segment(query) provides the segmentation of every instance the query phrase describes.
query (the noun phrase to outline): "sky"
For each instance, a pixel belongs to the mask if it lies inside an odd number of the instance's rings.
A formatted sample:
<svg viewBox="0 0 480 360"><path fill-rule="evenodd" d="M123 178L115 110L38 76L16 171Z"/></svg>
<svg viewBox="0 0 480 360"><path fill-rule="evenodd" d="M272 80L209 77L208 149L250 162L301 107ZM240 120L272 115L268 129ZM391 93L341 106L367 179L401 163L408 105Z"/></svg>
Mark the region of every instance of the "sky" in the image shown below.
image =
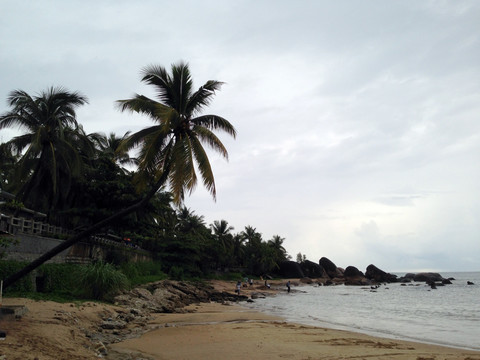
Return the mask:
<svg viewBox="0 0 480 360"><path fill-rule="evenodd" d="M182 60L189 64L196 88L211 79L225 82L206 112L227 118L239 132L236 139L219 134L229 152L229 161L210 151L217 190L216 201L199 185L184 203L208 224L224 219L239 232L252 225L266 241L279 234L284 239L284 247L294 260L299 252L314 262L325 256L341 267L355 266L363 272L370 263L388 272L417 271L480 271L480 1L367 0L363 1L281 0L128 1L122 0L46 0L38 1L4 0L0 3L0 114L9 110L6 100L11 90L20 89L34 95L54 85L87 95L89 104L78 109L77 118L87 133L98 132L122 134L152 125L148 118L118 111L114 101L131 97L136 93L154 97L153 90L141 82L141 68L153 64L167 67ZM0 143L18 134L18 129L2 129Z"/></svg>

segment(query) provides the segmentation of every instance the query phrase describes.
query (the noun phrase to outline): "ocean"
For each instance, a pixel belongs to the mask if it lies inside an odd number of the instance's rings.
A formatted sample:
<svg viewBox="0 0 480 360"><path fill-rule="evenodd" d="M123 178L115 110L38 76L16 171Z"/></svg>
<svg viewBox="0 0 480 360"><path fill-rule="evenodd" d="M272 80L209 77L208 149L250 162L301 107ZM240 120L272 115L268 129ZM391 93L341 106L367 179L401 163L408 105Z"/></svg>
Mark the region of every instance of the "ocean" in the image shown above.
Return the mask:
<svg viewBox="0 0 480 360"><path fill-rule="evenodd" d="M347 286L341 285L331 286L303 285L297 287L293 286L291 294L281 293L277 296L258 299L244 305L249 308L280 316L291 322L329 328L353 331L386 338L406 340L474 350L480 350L480 272L457 272L453 273L440 273L445 278L455 277L451 285L440 286L433 290L426 283L414 282L406 286L396 283L382 285L373 291L370 286ZM476 285L467 285L467 281L472 281Z"/></svg>

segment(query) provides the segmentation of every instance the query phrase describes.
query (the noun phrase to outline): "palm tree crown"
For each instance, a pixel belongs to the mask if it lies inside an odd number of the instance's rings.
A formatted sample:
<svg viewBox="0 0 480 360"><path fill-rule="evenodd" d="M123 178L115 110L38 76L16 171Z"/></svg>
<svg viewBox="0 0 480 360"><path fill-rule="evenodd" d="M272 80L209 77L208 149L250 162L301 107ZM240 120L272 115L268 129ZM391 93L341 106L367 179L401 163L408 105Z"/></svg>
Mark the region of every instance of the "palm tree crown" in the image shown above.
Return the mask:
<svg viewBox="0 0 480 360"><path fill-rule="evenodd" d="M182 62L172 65L171 75L162 66L151 66L144 68L142 81L155 87L157 101L142 95L137 94L131 99L117 101L121 111L127 110L148 115L156 124L131 135L124 144L128 149L139 146L139 173L144 175L143 182L152 182L149 184L168 183L176 203L183 202L185 190L192 192L197 183L196 166L200 174L203 183L215 200L216 192L214 178L208 157L202 143L205 143L228 160L228 153L225 147L213 131L220 130L234 137L236 136L236 131L229 121L217 115L199 115L205 106L209 105L213 96L223 83L211 80L195 91L189 69L188 64Z"/></svg>
<svg viewBox="0 0 480 360"><path fill-rule="evenodd" d="M76 92L70 92L62 88L51 88L33 97L24 91L18 90L13 91L9 94L8 103L12 109L0 117L0 129L16 126L27 131L25 134L15 137L6 144L15 154L21 155L16 177L18 186L17 193L21 195L24 202L34 188L41 192L34 192L43 196L43 205L53 208L62 196L68 192L72 175L79 172L82 163L81 154L85 155L94 148L89 149L90 142L86 138L82 128L77 124L75 108L86 103L87 98ZM32 202L39 206L39 199L33 199Z"/></svg>

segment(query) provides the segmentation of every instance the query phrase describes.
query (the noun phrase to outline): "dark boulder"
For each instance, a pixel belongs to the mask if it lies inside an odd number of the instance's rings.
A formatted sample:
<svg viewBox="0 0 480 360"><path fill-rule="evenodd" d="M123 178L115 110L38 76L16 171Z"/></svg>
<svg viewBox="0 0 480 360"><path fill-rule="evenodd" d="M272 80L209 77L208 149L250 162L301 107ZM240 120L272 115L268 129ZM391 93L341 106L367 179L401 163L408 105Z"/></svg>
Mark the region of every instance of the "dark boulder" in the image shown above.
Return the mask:
<svg viewBox="0 0 480 360"><path fill-rule="evenodd" d="M320 266L324 269L327 275L331 278L341 277L342 276L341 272L337 269L337 267L332 261L325 257L322 257L319 261Z"/></svg>
<svg viewBox="0 0 480 360"><path fill-rule="evenodd" d="M305 275L306 276L310 278L316 278L325 277L326 274L322 266L318 264L308 260L306 260L300 264L300 266L302 270Z"/></svg>
<svg viewBox="0 0 480 360"><path fill-rule="evenodd" d="M372 264L371 264L367 267L365 275L368 279L378 282L386 282L390 283L393 282L397 282L397 276L386 272L378 268Z"/></svg>
<svg viewBox="0 0 480 360"><path fill-rule="evenodd" d="M413 280L417 282L425 282L429 283L434 282L441 282L443 281L443 277L438 273L428 272L421 272L423 273L418 273L414 276Z"/></svg>
<svg viewBox="0 0 480 360"><path fill-rule="evenodd" d="M364 277L364 274L357 268L353 266L349 266L345 269L344 273L344 277L348 278L363 277Z"/></svg>
<svg viewBox="0 0 480 360"><path fill-rule="evenodd" d="M363 273L357 268L353 266L348 266L344 271L345 285L368 285L372 282L366 278Z"/></svg>
<svg viewBox="0 0 480 360"><path fill-rule="evenodd" d="M467 281L467 285L474 285L474 283L470 281Z"/></svg>
<svg viewBox="0 0 480 360"><path fill-rule="evenodd" d="M285 261L279 264L279 271L278 269L279 275L280 275L285 278L304 278L305 276L301 268L299 263L292 261Z"/></svg>

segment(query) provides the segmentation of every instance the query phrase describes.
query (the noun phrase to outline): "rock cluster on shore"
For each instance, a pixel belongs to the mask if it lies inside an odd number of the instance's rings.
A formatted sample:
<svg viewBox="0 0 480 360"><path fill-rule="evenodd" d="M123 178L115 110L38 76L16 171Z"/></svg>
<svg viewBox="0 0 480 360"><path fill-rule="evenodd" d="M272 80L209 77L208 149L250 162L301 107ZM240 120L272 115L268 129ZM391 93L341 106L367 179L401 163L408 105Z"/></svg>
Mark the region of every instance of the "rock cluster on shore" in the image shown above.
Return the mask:
<svg viewBox="0 0 480 360"><path fill-rule="evenodd" d="M451 283L449 279L443 278L440 274L431 272L425 272L414 274L409 273L400 278L393 274L384 271L372 264L367 267L364 273L354 266L348 266L344 269L339 267L332 261L326 257L322 257L318 264L307 260L300 263L292 261L286 261L280 264L279 274L286 278L301 278L303 283L311 283L316 282L322 285L332 285L336 284L355 285L375 285L383 283L408 282L425 282L433 288Z"/></svg>

